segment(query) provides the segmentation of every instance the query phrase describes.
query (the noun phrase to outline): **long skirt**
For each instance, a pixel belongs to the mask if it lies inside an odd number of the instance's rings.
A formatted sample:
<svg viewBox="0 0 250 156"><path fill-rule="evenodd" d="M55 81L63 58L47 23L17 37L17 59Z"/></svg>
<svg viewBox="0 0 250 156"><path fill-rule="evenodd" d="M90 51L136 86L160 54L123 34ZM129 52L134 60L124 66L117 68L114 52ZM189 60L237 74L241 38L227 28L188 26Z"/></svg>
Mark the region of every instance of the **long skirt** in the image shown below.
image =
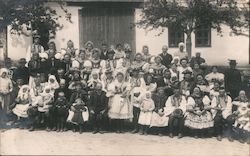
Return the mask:
<svg viewBox="0 0 250 156"><path fill-rule="evenodd" d="M109 118L114 119L131 119L133 116L131 109L131 107L128 99L126 98L122 98L121 95L117 94L113 97L109 99L111 100L109 102L110 108L108 114Z"/></svg>
<svg viewBox="0 0 250 156"><path fill-rule="evenodd" d="M184 125L192 129L203 129L210 128L214 126L214 123L213 118L211 113L207 111L207 112L200 116L197 115L192 113L188 113L186 116L185 122Z"/></svg>
<svg viewBox="0 0 250 156"><path fill-rule="evenodd" d="M160 116L158 113L154 112L153 112L151 120L150 127L164 127L168 126L168 123L169 117L164 116L166 115Z"/></svg>
<svg viewBox="0 0 250 156"><path fill-rule="evenodd" d="M28 117L28 113L27 113L29 106L29 104L17 104L13 110L12 110L14 114L15 114L19 117L26 118Z"/></svg>
<svg viewBox="0 0 250 156"><path fill-rule="evenodd" d="M146 125L149 126L151 124L152 112L142 112L141 110L139 117L138 123L142 125Z"/></svg>
<svg viewBox="0 0 250 156"><path fill-rule="evenodd" d="M89 119L89 114L88 109L89 108L85 107L87 110L88 111L76 113L70 110L69 111L68 117L67 118L67 122L69 122L77 125L82 124L85 122L87 122Z"/></svg>
<svg viewBox="0 0 250 156"><path fill-rule="evenodd" d="M8 113L10 108L9 109L11 100L11 94L7 94L5 95L0 95L0 108L3 112L4 114Z"/></svg>

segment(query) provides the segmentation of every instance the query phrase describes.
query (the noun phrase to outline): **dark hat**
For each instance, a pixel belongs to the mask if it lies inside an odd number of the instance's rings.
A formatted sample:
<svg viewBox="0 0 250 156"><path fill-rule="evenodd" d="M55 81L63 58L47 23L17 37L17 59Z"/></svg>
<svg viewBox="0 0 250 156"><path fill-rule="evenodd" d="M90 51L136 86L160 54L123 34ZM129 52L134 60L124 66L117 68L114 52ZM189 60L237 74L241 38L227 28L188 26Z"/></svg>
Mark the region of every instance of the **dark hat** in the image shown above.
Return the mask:
<svg viewBox="0 0 250 156"><path fill-rule="evenodd" d="M19 63L27 63L26 59L25 58L21 58L18 62Z"/></svg>
<svg viewBox="0 0 250 156"><path fill-rule="evenodd" d="M111 54L115 54L115 51L111 49L109 51L108 49L107 55Z"/></svg>
<svg viewBox="0 0 250 156"><path fill-rule="evenodd" d="M33 35L34 40L36 38L41 38L41 36L37 34Z"/></svg>
<svg viewBox="0 0 250 156"><path fill-rule="evenodd" d="M111 70L107 70L106 69L105 74L112 74L114 72Z"/></svg>
<svg viewBox="0 0 250 156"><path fill-rule="evenodd" d="M237 64L236 60L229 60L229 64Z"/></svg>
<svg viewBox="0 0 250 156"><path fill-rule="evenodd" d="M181 73L183 74L191 74L193 73L189 70L186 70Z"/></svg>

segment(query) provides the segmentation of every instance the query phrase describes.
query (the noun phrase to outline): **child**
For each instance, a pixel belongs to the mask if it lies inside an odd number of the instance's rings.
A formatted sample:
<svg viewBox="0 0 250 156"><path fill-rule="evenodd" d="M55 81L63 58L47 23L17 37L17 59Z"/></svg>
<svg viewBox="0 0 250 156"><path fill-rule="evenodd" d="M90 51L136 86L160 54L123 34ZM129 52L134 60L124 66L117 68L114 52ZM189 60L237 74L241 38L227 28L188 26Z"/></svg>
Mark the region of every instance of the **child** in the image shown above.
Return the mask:
<svg viewBox="0 0 250 156"><path fill-rule="evenodd" d="M97 83L95 90L90 94L90 107L91 111L90 112L93 116L93 123L94 129L93 134L95 134L99 132L102 134L103 133L102 131L104 128L105 123L104 125L105 120L104 120L107 113L108 105L108 97L107 99L106 94L103 90L102 92L102 85L101 83Z"/></svg>
<svg viewBox="0 0 250 156"><path fill-rule="evenodd" d="M87 84L88 82L88 87L91 89L95 89L95 88L97 84L97 83L101 83L101 80L99 78L99 74L96 72L92 72L91 77L88 81Z"/></svg>
<svg viewBox="0 0 250 156"><path fill-rule="evenodd" d="M79 126L79 133L81 134L83 131L83 127L84 123L86 123L88 121L89 117L88 109L85 102L82 101L81 98L77 98L70 108L69 115L67 121L73 123L75 126L73 130L75 133L76 131L77 126Z"/></svg>
<svg viewBox="0 0 250 156"><path fill-rule="evenodd" d="M21 119L26 119L28 118L28 114L27 111L31 102L30 90L28 85L23 85L20 89L18 93L18 95L16 99L16 103L17 103L14 109L12 110L14 114L18 116L19 121L21 121Z"/></svg>
<svg viewBox="0 0 250 156"><path fill-rule="evenodd" d="M8 75L9 71L9 70L5 68L1 68L0 71L0 107L3 111L3 115L4 114L3 118L1 117L3 120L9 112L10 111L9 108L11 100L11 96L10 92L11 93L13 89L13 85L11 80Z"/></svg>
<svg viewBox="0 0 250 156"><path fill-rule="evenodd" d="M38 110L40 119L40 123L45 123L46 127L46 130L49 131L50 131L50 130L52 126L51 119L51 114L50 114L51 112L52 104L54 96L54 95L50 87L48 86L47 85L44 89L43 93L40 94L41 101L40 99L38 105Z"/></svg>
<svg viewBox="0 0 250 156"><path fill-rule="evenodd" d="M51 91L54 95L55 90L59 88L59 83L57 81L55 76L54 75L50 75L48 79L48 84L47 82L46 86L49 86L51 90Z"/></svg>
<svg viewBox="0 0 250 156"><path fill-rule="evenodd" d="M68 102L65 96L64 92L60 91L62 92L58 92L58 96L54 104L55 108L55 114L56 120L57 132L58 132L62 131L61 132L65 130L66 119L68 114Z"/></svg>
<svg viewBox="0 0 250 156"><path fill-rule="evenodd" d="M141 127L140 128L140 134L148 135L147 134L147 132L151 121L152 113L155 107L154 102L151 98L151 92L147 91L149 92L146 92L146 97L144 98L140 107L140 114L138 122L139 123Z"/></svg>

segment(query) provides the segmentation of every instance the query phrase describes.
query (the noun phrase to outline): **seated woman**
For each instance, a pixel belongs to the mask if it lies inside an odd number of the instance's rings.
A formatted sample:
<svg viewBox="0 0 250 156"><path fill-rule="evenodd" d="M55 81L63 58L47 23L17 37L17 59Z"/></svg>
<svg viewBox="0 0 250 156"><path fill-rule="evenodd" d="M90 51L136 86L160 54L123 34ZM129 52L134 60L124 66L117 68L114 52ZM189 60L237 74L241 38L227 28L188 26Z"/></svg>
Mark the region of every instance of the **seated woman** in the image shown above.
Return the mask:
<svg viewBox="0 0 250 156"><path fill-rule="evenodd" d="M212 66L211 70L212 70L210 73L205 76L205 78L209 83L210 86L212 86L214 81L218 81L222 84L224 84L224 75L223 73L219 73L218 71L218 67L216 66Z"/></svg>
<svg viewBox="0 0 250 156"><path fill-rule="evenodd" d="M175 131L176 132L178 133L178 138L182 138L184 125L184 115L186 111L186 100L185 96L182 95L180 89L178 85L172 87L174 91L174 94L168 98L165 104L164 111L165 115L169 117L169 119L168 124L170 133L169 135L172 139Z"/></svg>
<svg viewBox="0 0 250 156"><path fill-rule="evenodd" d="M195 85L200 88L203 93L207 95L208 95L210 90L209 87L208 83L201 74L198 74L195 81Z"/></svg>
<svg viewBox="0 0 250 156"><path fill-rule="evenodd" d="M159 82L162 81L163 77L163 73L166 68L161 62L162 58L160 56L156 56L154 60L155 63L150 65L149 70L149 74L150 72L153 76L154 80L157 84L157 86L160 86Z"/></svg>
<svg viewBox="0 0 250 156"><path fill-rule="evenodd" d="M150 91L152 93L156 91L157 87L157 86L156 82L153 81L153 78L151 74L144 74L145 88L143 88L147 91Z"/></svg>
<svg viewBox="0 0 250 156"><path fill-rule="evenodd" d="M150 127L156 127L157 133L160 136L162 136L164 131L164 129L168 124L168 118L165 114L164 111L164 107L168 97L165 95L165 91L163 87L159 87L157 90L157 93L152 95L152 98L155 104L155 109L153 111Z"/></svg>
<svg viewBox="0 0 250 156"><path fill-rule="evenodd" d="M27 111L31 103L31 99L29 86L27 85L23 85L20 89L18 93L18 95L16 99L16 104L13 110L12 110L15 115L17 115L17 116L19 120L21 125L19 126L22 126L23 122L26 122L24 121L28 118L28 114Z"/></svg>
<svg viewBox="0 0 250 156"><path fill-rule="evenodd" d="M206 96L203 95L201 90L198 86L193 89L193 93L188 97L187 102L187 111L186 115L185 124L184 125L188 127L194 131L195 138L198 138L199 134L201 134L202 130L210 128L214 126L214 123L212 115L210 111L211 107L210 105L210 101L209 97L205 95Z"/></svg>

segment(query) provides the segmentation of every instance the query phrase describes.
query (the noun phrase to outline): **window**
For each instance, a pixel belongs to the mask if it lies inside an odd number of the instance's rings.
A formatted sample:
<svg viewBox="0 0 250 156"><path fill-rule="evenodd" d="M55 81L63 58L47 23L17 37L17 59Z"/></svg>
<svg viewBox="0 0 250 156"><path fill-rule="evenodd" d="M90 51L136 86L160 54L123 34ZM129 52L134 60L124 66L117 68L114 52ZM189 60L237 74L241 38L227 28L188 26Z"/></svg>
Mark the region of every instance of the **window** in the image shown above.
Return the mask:
<svg viewBox="0 0 250 156"><path fill-rule="evenodd" d="M184 32L180 30L172 29L174 28L169 27L168 30L168 41L169 47L178 47L178 45L180 42L184 42Z"/></svg>
<svg viewBox="0 0 250 156"><path fill-rule="evenodd" d="M197 31L196 29L195 36L195 46L198 47L211 47L211 28L209 27L203 27L199 28Z"/></svg>

